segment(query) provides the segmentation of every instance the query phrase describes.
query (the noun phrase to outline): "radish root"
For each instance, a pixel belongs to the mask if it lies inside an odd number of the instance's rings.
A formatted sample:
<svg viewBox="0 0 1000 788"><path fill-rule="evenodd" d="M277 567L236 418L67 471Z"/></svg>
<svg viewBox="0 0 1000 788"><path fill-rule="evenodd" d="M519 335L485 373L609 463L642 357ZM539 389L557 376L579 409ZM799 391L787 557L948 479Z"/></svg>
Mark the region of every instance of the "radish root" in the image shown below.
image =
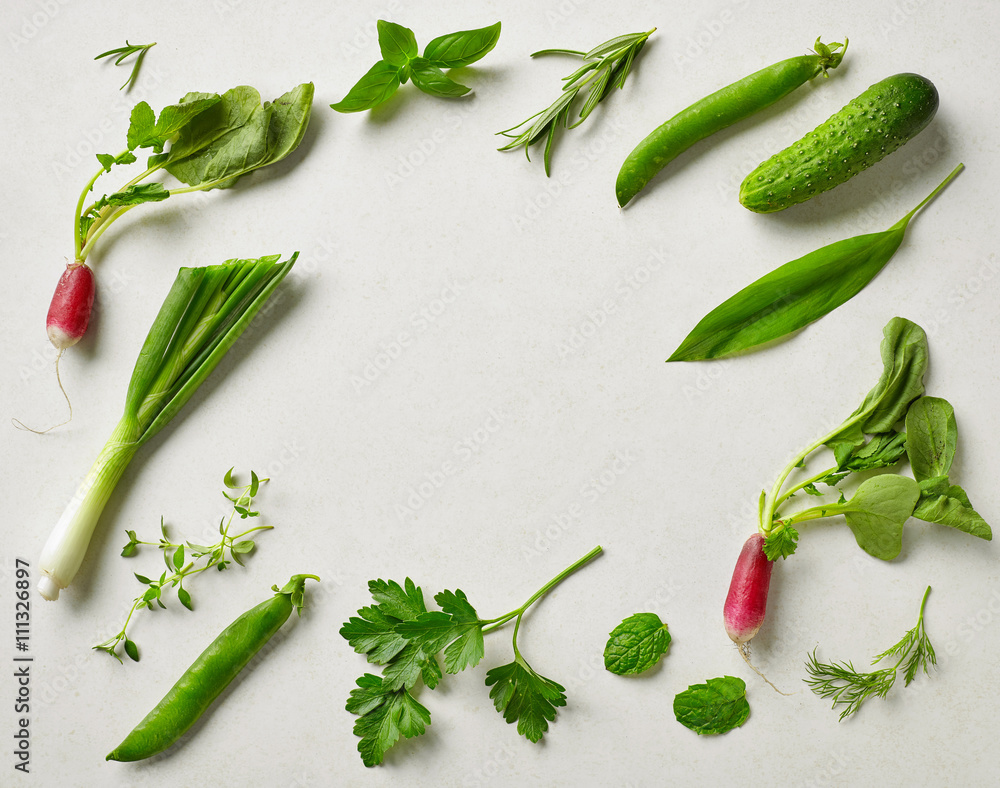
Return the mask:
<svg viewBox="0 0 1000 788"><path fill-rule="evenodd" d="M790 696L795 693L786 693L777 688L751 661L749 653L750 649L749 642L745 642L736 644L739 652L748 666L767 684L773 689L781 695L786 696Z"/></svg>
<svg viewBox="0 0 1000 788"><path fill-rule="evenodd" d="M55 362L55 369L57 381L60 389L66 401L68 407L69 413L68 417L65 421L42 430L37 430L26 425L18 419L12 418L11 420L15 427L19 429L41 435L45 434L52 430L65 425L71 422L73 417L73 409L71 401L62 383L59 368L59 363L64 351L60 349Z"/></svg>

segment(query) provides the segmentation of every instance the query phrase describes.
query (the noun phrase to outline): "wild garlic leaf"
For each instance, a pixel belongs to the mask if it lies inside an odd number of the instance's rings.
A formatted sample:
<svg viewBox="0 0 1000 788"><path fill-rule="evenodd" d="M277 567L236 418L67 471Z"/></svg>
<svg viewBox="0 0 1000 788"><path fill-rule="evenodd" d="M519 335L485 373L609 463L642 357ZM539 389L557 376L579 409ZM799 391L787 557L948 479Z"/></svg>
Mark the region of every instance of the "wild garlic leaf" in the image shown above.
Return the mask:
<svg viewBox="0 0 1000 788"><path fill-rule="evenodd" d="M708 313L692 330L667 361L690 361L723 357L785 336L820 318L849 300L868 284L890 260L901 244L907 227L914 214L939 192L962 169L960 164L931 195L893 226L882 232L861 235L833 243L783 265L752 283ZM889 426L870 431L885 431Z"/></svg>
<svg viewBox="0 0 1000 788"><path fill-rule="evenodd" d="M924 396L912 402L906 414L907 452L914 475L918 482L935 477L947 477L955 455L957 440L957 426L952 406L944 399L934 397Z"/></svg>
<svg viewBox="0 0 1000 788"><path fill-rule="evenodd" d="M381 59L352 87L345 98L330 107L340 113L358 112L371 109L381 104L393 95L400 86L400 68Z"/></svg>
<svg viewBox="0 0 1000 788"><path fill-rule="evenodd" d="M491 51L497 44L501 30L501 23L498 22L490 26L478 29L454 32L434 39L427 44L424 50L423 57L439 68L457 68L467 66L479 60Z"/></svg>
<svg viewBox="0 0 1000 788"><path fill-rule="evenodd" d="M611 631L604 652L604 663L607 670L618 675L633 675L641 673L653 667L667 650L672 639L666 626L655 613L638 613L626 618Z"/></svg>
<svg viewBox="0 0 1000 788"><path fill-rule="evenodd" d="M485 683L492 687L490 694L496 708L508 723L517 722L517 732L532 742L538 742L548 729L548 723L554 721L558 708L566 705L565 689L561 685L538 674L525 663L517 659L512 663L488 670Z"/></svg>
<svg viewBox="0 0 1000 788"><path fill-rule="evenodd" d="M417 56L418 49L413 31L403 26L383 20L377 20L377 26L378 40L383 60L394 66L402 66Z"/></svg>
<svg viewBox="0 0 1000 788"><path fill-rule="evenodd" d="M746 696L746 685L742 679L730 676L708 679L707 683L691 685L684 691L676 695L673 704L675 718L683 725L701 735L713 735L722 734L741 726L749 716L750 708Z"/></svg>
<svg viewBox="0 0 1000 788"><path fill-rule="evenodd" d="M417 58L412 62L410 76L414 84L421 90L430 95L453 98L462 96L470 92L471 88L454 81L444 74L441 69L421 58Z"/></svg>

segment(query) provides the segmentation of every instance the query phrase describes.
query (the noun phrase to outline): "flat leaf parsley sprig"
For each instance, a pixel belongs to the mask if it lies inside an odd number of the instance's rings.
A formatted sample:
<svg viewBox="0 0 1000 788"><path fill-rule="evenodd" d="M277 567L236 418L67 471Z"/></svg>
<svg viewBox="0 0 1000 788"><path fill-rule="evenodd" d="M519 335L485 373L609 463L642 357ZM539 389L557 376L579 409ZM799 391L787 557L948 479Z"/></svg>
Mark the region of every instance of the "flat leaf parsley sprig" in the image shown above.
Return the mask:
<svg viewBox="0 0 1000 788"><path fill-rule="evenodd" d="M895 656L899 657L894 665L869 672L857 672L851 662L819 663L814 649L807 662L807 668L810 678L805 680L815 693L825 698L833 698L833 707L843 706L839 719L843 720L858 711L864 702L871 697L884 698L894 684L898 669L902 666L904 670L904 686L908 686L915 678L919 669L928 674L930 665L936 665L936 654L924 628L924 608L932 587L928 586L921 601L917 623L899 642L871 660L873 666L886 659Z"/></svg>
<svg viewBox="0 0 1000 788"><path fill-rule="evenodd" d="M565 79L561 94L548 108L537 113L515 126L496 133L512 140L497 150L505 151L523 147L528 158L530 146L544 137L546 138L543 161L546 175L550 174L551 153L557 128L561 125L567 129L574 128L584 122L599 102L608 96L615 87L622 89L632 67L634 59L656 28L647 32L627 34L610 39L587 52L564 49L547 49L532 53L531 57L553 54L581 57L586 62ZM580 108L578 118L571 123L570 118L577 103L577 97L588 87L587 97Z"/></svg>
<svg viewBox="0 0 1000 788"><path fill-rule="evenodd" d="M402 585L394 581L374 580L368 583L375 605L363 608L343 626L339 633L371 663L383 666L382 676L365 673L351 692L345 709L358 716L353 730L361 739L357 746L366 767L381 764L386 753L401 737L410 738L423 734L430 723L430 711L418 702L411 692L419 679L432 691L444 676L436 655L443 650L445 672L453 674L477 665L484 657L484 634L515 620L512 639L514 662L487 671L486 682L495 706L508 723L517 723L517 732L533 742L539 741L556 715L557 708L566 705L565 687L536 673L519 651L517 637L523 614L548 591L602 552L600 545L544 585L521 606L495 619L481 619L462 590L444 591L433 597L442 610L427 611L422 590L408 577Z"/></svg>
<svg viewBox="0 0 1000 788"><path fill-rule="evenodd" d="M252 508L260 485L269 481L251 472L251 483L240 486L234 479L230 468L223 480L227 490L222 493L232 504L232 511L221 519L218 529L221 538L216 544L206 546L190 542L178 543L171 542L161 516L161 537L158 542L140 541L134 531L126 530L129 540L122 550L122 557L133 557L143 544L161 549L166 569L157 580L135 573L136 579L148 588L135 599L122 628L117 634L92 648L108 653L123 662L117 650L118 645L122 644L124 653L133 661L139 661L138 647L127 635L127 629L136 611L143 608L167 607L162 602L163 592L175 587L177 597L181 604L189 610L194 610L190 593L183 584L187 578L213 568L223 572L233 562L243 566L242 556L254 551L255 542L248 537L253 533L274 528L269 525L259 525L236 534L229 533L234 519L238 514L241 520L259 517L260 513Z"/></svg>

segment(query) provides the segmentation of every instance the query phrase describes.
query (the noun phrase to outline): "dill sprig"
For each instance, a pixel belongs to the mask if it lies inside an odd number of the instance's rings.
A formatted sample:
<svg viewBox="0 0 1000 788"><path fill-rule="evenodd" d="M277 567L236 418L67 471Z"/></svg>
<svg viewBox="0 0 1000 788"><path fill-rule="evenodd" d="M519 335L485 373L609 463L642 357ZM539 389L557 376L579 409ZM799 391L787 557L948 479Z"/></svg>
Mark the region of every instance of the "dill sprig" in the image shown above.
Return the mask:
<svg viewBox="0 0 1000 788"><path fill-rule="evenodd" d="M928 674L930 665L936 665L936 654L924 628L924 610L931 587L927 586L921 602L917 623L898 643L876 656L872 661L872 666L897 654L899 658L892 667L886 667L870 672L858 672L851 662L822 663L817 660L815 649L809 656L806 667L810 677L804 681L821 697L833 699L832 707L843 706L839 719L842 720L858 711L864 702L871 697L884 698L895 683L897 672L902 664L904 671L904 686L908 686L920 670Z"/></svg>
<svg viewBox="0 0 1000 788"><path fill-rule="evenodd" d="M550 174L551 153L557 127L574 128L582 123L599 103L616 87L623 88L635 58L656 28L647 32L627 34L610 39L587 52L564 49L547 49L532 53L531 57L556 54L580 57L586 62L563 80L565 84L560 95L548 108L537 113L515 126L496 133L512 140L497 150L504 151L523 147L528 158L530 146L545 136L544 165L546 176ZM577 121L570 123L579 94L589 86L589 91L580 109Z"/></svg>

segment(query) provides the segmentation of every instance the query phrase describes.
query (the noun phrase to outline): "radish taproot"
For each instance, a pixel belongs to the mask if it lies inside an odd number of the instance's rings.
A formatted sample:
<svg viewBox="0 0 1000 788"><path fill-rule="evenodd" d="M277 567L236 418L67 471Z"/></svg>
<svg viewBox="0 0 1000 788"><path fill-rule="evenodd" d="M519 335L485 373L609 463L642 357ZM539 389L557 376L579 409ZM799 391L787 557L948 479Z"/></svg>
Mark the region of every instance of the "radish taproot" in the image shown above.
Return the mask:
<svg viewBox="0 0 1000 788"><path fill-rule="evenodd" d="M62 351L76 344L86 331L90 318L95 295L95 283L92 270L81 260L68 264L60 278L51 301L46 320L47 336L55 348Z"/></svg>
<svg viewBox="0 0 1000 788"><path fill-rule="evenodd" d="M773 563L766 556L763 549L765 538L761 533L754 533L744 544L736 564L724 608L724 618L727 634L741 649L756 635L764 620L768 593Z"/></svg>

